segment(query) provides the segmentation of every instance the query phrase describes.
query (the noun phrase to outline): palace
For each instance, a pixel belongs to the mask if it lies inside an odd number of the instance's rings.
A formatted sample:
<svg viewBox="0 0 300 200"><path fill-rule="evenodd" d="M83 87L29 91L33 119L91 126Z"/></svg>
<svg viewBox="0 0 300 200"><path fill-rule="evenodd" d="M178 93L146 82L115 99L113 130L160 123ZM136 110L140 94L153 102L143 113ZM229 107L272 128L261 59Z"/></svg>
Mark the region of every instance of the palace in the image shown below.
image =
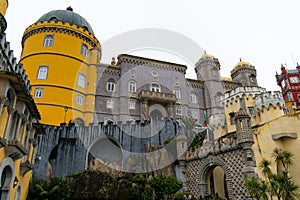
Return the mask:
<svg viewBox="0 0 300 200"><path fill-rule="evenodd" d="M299 167L300 159L299 122L300 114L297 110L285 114L284 110L289 106L287 100L290 91L271 92L260 86L257 81L257 72L254 66L247 62L240 60L232 69L230 78L221 77L220 70L221 64L215 56L200 52L199 60L195 65L196 79L185 78L187 66L180 64L126 54L119 55L109 64L101 63L101 45L87 20L75 12L70 7L65 10L54 10L43 15L25 30L22 40L22 53L18 65L13 57L5 38L5 9L0 16L1 28L1 66L0 82L3 86L1 90L0 125L1 130L0 174L4 179L4 185L1 181L1 199L24 199L28 190L28 183L32 173L35 178L45 179L55 176L64 176L85 169L96 169L101 163L118 170L136 173L152 171L173 174L184 183L183 191L188 191L198 197L208 192L212 194L218 193L221 198L246 199L248 195L243 185L243 174L256 175L263 177L257 165L263 158L271 159L271 151L277 147L288 150L295 155L290 173L298 185L300 185ZM282 67L282 75L275 76L282 88L296 88L282 85L284 80L293 82L295 78L285 78L288 72ZM204 144L188 148L196 135L205 136ZM192 127L182 121L183 119L196 119L197 127ZM293 93L293 100L299 97L298 93ZM0 0L1 4L8 5L7 1ZM278 166L272 166L275 172ZM200 126L205 123L209 126Z"/></svg>

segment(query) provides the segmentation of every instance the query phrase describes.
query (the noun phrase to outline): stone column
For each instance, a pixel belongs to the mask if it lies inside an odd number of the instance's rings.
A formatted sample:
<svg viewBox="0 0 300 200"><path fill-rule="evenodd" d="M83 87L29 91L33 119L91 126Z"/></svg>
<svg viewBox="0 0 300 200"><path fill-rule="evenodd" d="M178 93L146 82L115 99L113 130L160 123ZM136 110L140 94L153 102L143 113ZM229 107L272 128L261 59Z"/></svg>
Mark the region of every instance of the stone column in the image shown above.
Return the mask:
<svg viewBox="0 0 300 200"><path fill-rule="evenodd" d="M13 114L14 110L12 107L8 107L8 115L7 122L6 124L3 138L6 139L8 139L8 135L10 130L11 124L12 112Z"/></svg>
<svg viewBox="0 0 300 200"><path fill-rule="evenodd" d="M148 102L147 100L143 100L142 102L141 109L141 118L142 122L147 121L145 120L149 120L149 113Z"/></svg>
<svg viewBox="0 0 300 200"><path fill-rule="evenodd" d="M173 119L174 118L174 114L173 109L174 111L173 106L174 105L172 102L168 104L167 109L168 113L168 117L169 119Z"/></svg>

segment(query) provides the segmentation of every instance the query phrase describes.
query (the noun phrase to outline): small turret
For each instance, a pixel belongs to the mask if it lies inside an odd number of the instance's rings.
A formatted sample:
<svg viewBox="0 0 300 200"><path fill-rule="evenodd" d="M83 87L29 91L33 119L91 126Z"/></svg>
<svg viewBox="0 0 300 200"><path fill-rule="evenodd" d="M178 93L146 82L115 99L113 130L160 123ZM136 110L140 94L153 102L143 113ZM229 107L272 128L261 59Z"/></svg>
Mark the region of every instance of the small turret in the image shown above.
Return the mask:
<svg viewBox="0 0 300 200"><path fill-rule="evenodd" d="M243 149L245 157L246 162L246 166L243 170L243 172L249 174L253 174L255 173L253 167L255 167L256 166L254 154L251 148L254 143L254 141L252 133L250 117L246 111L243 109L241 107L239 111L235 113L235 122L236 126L237 142Z"/></svg>
<svg viewBox="0 0 300 200"><path fill-rule="evenodd" d="M256 77L256 71L255 67L251 64L247 62L242 61L242 59L240 59L240 61L236 64L231 72L231 74L232 80L238 82L242 84L242 86L258 86L257 80Z"/></svg>

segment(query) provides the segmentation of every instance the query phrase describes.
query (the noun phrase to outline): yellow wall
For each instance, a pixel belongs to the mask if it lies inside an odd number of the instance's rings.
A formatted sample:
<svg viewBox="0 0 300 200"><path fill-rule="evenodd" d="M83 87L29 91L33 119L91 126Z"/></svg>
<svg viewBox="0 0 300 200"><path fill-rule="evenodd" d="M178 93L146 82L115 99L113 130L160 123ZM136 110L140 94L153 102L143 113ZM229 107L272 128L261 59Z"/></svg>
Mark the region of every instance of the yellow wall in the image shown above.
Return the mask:
<svg viewBox="0 0 300 200"><path fill-rule="evenodd" d="M96 83L97 77L96 64L100 62L100 45L97 39L86 31L73 25L72 27L67 23L63 24L60 22L56 23L52 22L44 22L43 24L39 23L31 26L26 29L24 35L28 34L37 29L43 27L44 31L30 35L23 42L23 49L20 62L24 65L32 86L32 93L33 97L36 87L44 88L44 93L42 98L34 98L42 117L41 123L53 125L58 125L64 121L65 114L64 107L67 106L68 110L66 113L66 122L80 118L88 124L93 122L93 116L95 99ZM74 31L87 37L92 40L92 45L81 38L69 33L44 29L47 27L52 27L63 28ZM40 65L48 66L48 75L46 80L36 80L38 71ZM54 42L52 47L43 47L44 38L46 34L50 34L54 35ZM81 55L81 47L82 43L88 45L89 50L94 49L90 52L88 57ZM84 75L86 79L85 88L79 87L77 83L79 73ZM76 104L76 96L79 94L83 96L83 101L82 105Z"/></svg>
<svg viewBox="0 0 300 200"><path fill-rule="evenodd" d="M8 6L8 0L0 0L0 12L4 17Z"/></svg>
<svg viewBox="0 0 300 200"><path fill-rule="evenodd" d="M272 152L275 148L281 148L289 151L293 153L294 155L293 159L293 163L290 167L290 174L298 185L300 185L300 177L299 173L300 163L300 138L299 140L300 132L300 112L294 114L284 115L267 123L256 130L254 135L255 143L252 148L255 154L256 161L258 166L260 161L264 158L269 160L273 160L271 156ZM297 133L298 138L294 139L287 137L283 137L277 140L272 140L272 135L279 134L281 133ZM261 171L256 167L256 172L262 177ZM274 164L272 167L274 174L276 171L276 167Z"/></svg>

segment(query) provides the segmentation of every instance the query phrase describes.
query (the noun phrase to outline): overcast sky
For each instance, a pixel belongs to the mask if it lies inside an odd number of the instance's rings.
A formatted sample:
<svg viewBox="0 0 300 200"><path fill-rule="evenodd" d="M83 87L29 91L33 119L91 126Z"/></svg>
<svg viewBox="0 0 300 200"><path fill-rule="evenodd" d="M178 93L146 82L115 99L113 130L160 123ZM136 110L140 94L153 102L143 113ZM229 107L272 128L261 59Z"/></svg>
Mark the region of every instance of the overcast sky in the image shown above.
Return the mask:
<svg viewBox="0 0 300 200"><path fill-rule="evenodd" d="M21 51L21 38L26 27L35 22L44 14L52 10L65 9L71 5L73 10L85 18L91 25L98 40L103 43L115 36L134 30L148 28L163 29L175 32L183 35L196 43L208 52L220 60L222 76L229 77L233 66L241 59L250 63L256 67L259 85L265 87L269 90L280 90L276 83L275 73L280 71L281 63L286 64L288 69L293 69L299 60L300 64L300 17L299 13L300 0L292 0L282 1L276 0L253 0L249 1L235 0L209 0L205 1L199 0L127 0L84 0L46 0L11 0L5 17L8 23L8 27L6 31L7 38L18 59ZM172 62L181 62L179 58L170 60L176 53L167 57L164 52L158 51L157 55L152 52L148 55L159 59L164 58ZM187 77L194 78L193 68L190 64ZM137 55L147 55L148 51L136 51ZM106 55L103 48L104 62L108 62L104 58L118 55ZM198 56L195 60L201 57L202 51ZM178 46L184 46L179 42Z"/></svg>

